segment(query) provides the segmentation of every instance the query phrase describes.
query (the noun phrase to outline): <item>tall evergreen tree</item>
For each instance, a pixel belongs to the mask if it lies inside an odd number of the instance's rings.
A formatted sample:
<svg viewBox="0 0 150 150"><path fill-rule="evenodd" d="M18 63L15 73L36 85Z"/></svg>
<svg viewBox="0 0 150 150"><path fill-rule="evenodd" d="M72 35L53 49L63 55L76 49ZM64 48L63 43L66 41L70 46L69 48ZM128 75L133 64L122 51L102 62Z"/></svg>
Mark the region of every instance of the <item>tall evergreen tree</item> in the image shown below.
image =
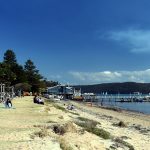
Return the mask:
<svg viewBox="0 0 150 150"><path fill-rule="evenodd" d="M13 50L8 49L4 54L4 58L3 62L0 62L0 83L5 83L8 85L15 85L16 88L20 88L23 90L30 90L30 89L34 92L38 92L44 89L45 88L47 83L43 78L37 69L32 60L30 60L30 59L26 61L24 67L17 63L16 55ZM52 83L50 84L56 84L54 83L50 82Z"/></svg>
<svg viewBox="0 0 150 150"><path fill-rule="evenodd" d="M26 77L25 72L22 66L17 63L16 55L13 50L9 50L11 49L7 50L4 54L3 68L3 72L4 74L5 74L5 78L7 82L8 82L12 85L14 85L18 83L20 83L27 82L27 78ZM6 75L4 72L8 72L7 73Z"/></svg>
<svg viewBox="0 0 150 150"><path fill-rule="evenodd" d="M13 72L12 71L10 67L11 66L5 63L0 63L0 82L5 83L8 85L11 85L12 82L16 80L16 74Z"/></svg>
<svg viewBox="0 0 150 150"><path fill-rule="evenodd" d="M24 68L25 70L28 82L32 87L31 88L33 92L39 92L39 88L41 87L41 83L43 78L39 73L39 69L38 71L32 60L31 61L30 59L26 61L25 64Z"/></svg>
<svg viewBox="0 0 150 150"><path fill-rule="evenodd" d="M25 72L22 66L16 63L16 64L13 65L11 69L16 75L16 80L11 83L14 85L18 83L27 83L27 77Z"/></svg>
<svg viewBox="0 0 150 150"><path fill-rule="evenodd" d="M13 51L13 50L8 49L4 54L4 62L8 64L13 64L17 63L16 56L14 52Z"/></svg>

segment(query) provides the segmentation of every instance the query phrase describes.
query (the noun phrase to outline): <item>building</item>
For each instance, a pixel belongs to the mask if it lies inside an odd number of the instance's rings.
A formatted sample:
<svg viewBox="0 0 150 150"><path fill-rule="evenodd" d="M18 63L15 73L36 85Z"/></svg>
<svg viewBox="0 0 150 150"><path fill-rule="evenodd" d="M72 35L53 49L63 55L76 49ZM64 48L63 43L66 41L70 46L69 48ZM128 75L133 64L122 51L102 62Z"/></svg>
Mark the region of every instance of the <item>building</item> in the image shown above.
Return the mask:
<svg viewBox="0 0 150 150"><path fill-rule="evenodd" d="M74 100L83 100L83 98L81 92L81 88L74 88L74 92L73 97Z"/></svg>
<svg viewBox="0 0 150 150"><path fill-rule="evenodd" d="M47 89L47 93L53 95L61 95L65 98L63 99L72 99L74 92L74 88L69 86L63 85L59 85L52 87L48 87Z"/></svg>
<svg viewBox="0 0 150 150"><path fill-rule="evenodd" d="M48 87L47 90L47 94L54 95L59 95L63 96L64 99L82 99L81 96L81 89L76 89L73 87L72 87L65 85L59 85L52 87Z"/></svg>

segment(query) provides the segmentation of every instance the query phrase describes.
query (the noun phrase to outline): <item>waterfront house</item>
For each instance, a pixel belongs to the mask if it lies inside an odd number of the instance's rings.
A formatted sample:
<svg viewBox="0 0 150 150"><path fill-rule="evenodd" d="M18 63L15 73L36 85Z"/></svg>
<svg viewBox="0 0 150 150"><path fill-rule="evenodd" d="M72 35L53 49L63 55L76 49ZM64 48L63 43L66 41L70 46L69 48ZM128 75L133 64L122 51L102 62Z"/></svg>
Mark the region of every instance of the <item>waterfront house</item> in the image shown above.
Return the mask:
<svg viewBox="0 0 150 150"><path fill-rule="evenodd" d="M58 97L58 95L63 97L65 99L77 99L75 100L80 99L81 100L82 99L81 94L81 89L77 89L73 87L66 85L59 85L52 87L48 87L47 90L47 94L52 95L57 95Z"/></svg>
<svg viewBox="0 0 150 150"><path fill-rule="evenodd" d="M72 99L74 91L74 88L67 85L59 85L52 87L48 87L47 89L47 93L51 95L60 95L64 97L64 99Z"/></svg>

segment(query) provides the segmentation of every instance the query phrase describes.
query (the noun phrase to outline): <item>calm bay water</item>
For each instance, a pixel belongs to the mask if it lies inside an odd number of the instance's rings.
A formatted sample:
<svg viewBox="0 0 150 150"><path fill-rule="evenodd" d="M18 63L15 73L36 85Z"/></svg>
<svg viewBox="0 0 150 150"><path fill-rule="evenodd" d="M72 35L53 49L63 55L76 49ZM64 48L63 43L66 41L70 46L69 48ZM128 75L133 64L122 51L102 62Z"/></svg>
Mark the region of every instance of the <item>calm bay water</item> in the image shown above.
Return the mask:
<svg viewBox="0 0 150 150"><path fill-rule="evenodd" d="M103 100L103 105L108 106L112 106L117 107L128 110L141 112L146 114L150 114L150 102L115 102L115 99L110 99L112 100L105 98L108 96L109 98L108 94ZM101 103L102 99L98 96L99 100L98 101L99 106ZM119 97L123 97L128 95L119 95ZM118 95L115 96L118 97ZM128 96L130 96L129 94Z"/></svg>

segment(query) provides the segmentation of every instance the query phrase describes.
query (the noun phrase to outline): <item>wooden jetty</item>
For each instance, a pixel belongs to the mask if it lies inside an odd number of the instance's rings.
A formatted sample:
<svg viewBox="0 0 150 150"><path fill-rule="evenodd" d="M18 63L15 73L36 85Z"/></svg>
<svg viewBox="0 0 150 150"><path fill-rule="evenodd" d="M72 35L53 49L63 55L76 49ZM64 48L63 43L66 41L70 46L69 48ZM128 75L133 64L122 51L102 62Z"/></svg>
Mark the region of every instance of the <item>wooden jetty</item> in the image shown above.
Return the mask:
<svg viewBox="0 0 150 150"><path fill-rule="evenodd" d="M146 95L100 95L99 94L98 99L105 101L109 101L112 102L110 101L119 102L150 102L150 95L144 96Z"/></svg>

